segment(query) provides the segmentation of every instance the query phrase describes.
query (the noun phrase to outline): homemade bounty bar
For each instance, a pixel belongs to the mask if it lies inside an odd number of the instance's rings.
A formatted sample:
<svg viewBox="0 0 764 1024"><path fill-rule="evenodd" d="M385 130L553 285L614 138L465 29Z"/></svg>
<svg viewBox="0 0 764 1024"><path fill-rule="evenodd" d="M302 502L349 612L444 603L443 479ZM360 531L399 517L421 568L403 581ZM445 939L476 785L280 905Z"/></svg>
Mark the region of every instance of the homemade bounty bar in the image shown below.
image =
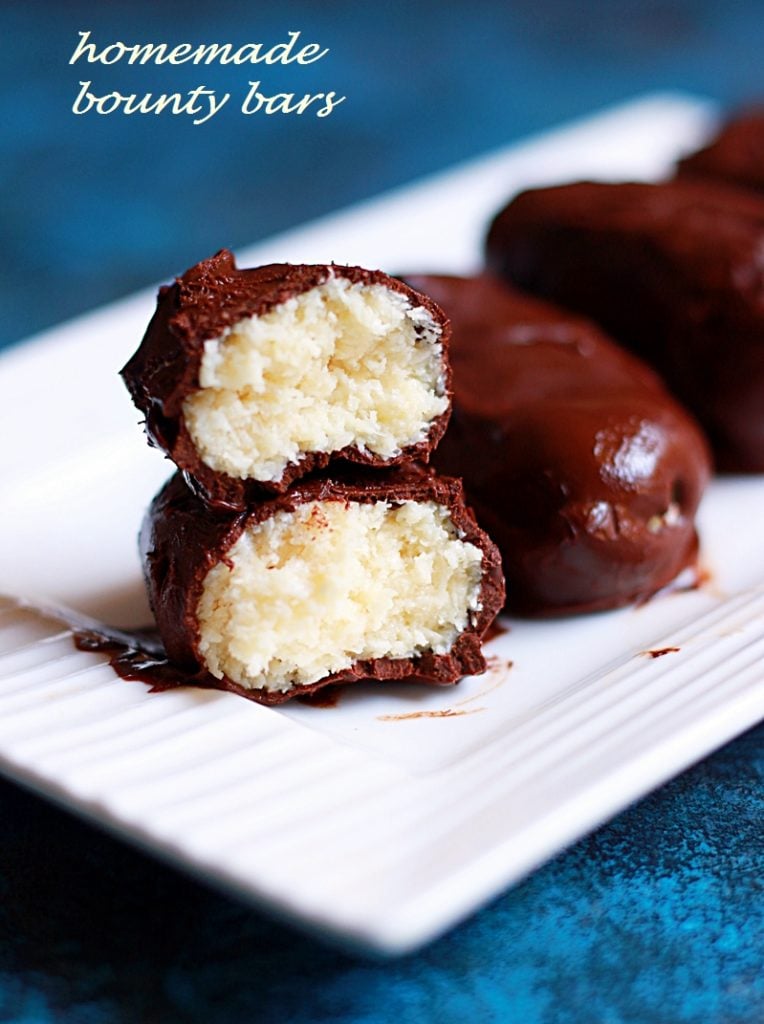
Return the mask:
<svg viewBox="0 0 764 1024"><path fill-rule="evenodd" d="M764 472L764 199L752 192L688 178L660 184L616 184L580 183L525 192L514 199L493 221L486 243L490 268L523 288L595 318L613 337L656 366L673 391L696 415L709 436L719 469Z"/></svg>
<svg viewBox="0 0 764 1024"><path fill-rule="evenodd" d="M150 441L165 451L209 503L238 509L263 492L282 493L293 480L338 458L375 466L387 466L417 459L426 461L445 429L450 409L450 375L447 353L449 330L446 318L432 301L383 273L354 267L275 264L247 270L237 270L232 254L225 250L189 270L159 294L158 307L139 349L121 372L137 406L144 413Z"/></svg>
<svg viewBox="0 0 764 1024"><path fill-rule="evenodd" d="M607 609L651 595L696 561L697 545L694 516L710 470L707 448L697 426L665 389L655 373L631 354L615 345L588 321L514 291L492 277L407 276L408 282L430 294L452 320L453 416L433 463L441 471L463 477L468 499L501 551L508 584L508 608L523 614L550 615Z"/></svg>
<svg viewBox="0 0 764 1024"><path fill-rule="evenodd" d="M739 115L729 120L722 128L718 135L700 150L689 155L679 162L677 174L681 177L716 179L764 193L764 108L759 108Z"/></svg>
<svg viewBox="0 0 764 1024"><path fill-rule="evenodd" d="M169 657L198 683L224 688L271 705L331 684L363 680L405 680L442 685L485 669L480 640L505 600L499 553L464 504L460 482L439 477L417 464L373 471L357 469L347 476L320 474L294 484L284 494L257 502L242 512L212 513L177 473L153 501L143 525L141 545L146 583L159 630Z"/></svg>

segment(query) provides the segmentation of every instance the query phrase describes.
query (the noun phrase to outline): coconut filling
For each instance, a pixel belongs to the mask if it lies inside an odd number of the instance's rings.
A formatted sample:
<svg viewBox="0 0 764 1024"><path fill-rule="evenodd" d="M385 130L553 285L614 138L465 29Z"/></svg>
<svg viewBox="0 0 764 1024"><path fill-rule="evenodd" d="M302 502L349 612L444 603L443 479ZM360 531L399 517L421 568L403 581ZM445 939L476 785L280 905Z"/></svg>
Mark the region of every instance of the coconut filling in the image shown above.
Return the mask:
<svg viewBox="0 0 764 1024"><path fill-rule="evenodd" d="M447 410L439 326L424 307L414 306L406 296L379 284L361 285L333 275L323 284L290 299L261 316L242 319L216 339L205 342L199 377L200 389L184 400L183 413L188 432L203 462L212 469L242 480L277 481L287 466L309 452L336 452L350 445L387 459L427 437L433 420Z"/></svg>
<svg viewBox="0 0 764 1024"><path fill-rule="evenodd" d="M281 511L259 524L249 527L226 553L226 563L220 562L207 573L197 608L200 653L208 670L219 679L225 676L246 688L285 691L296 685L308 685L364 659L416 657L426 652L445 655L481 608L482 551L475 545L461 539L446 508L434 502L405 501L401 504L317 501L299 505L294 512Z"/></svg>

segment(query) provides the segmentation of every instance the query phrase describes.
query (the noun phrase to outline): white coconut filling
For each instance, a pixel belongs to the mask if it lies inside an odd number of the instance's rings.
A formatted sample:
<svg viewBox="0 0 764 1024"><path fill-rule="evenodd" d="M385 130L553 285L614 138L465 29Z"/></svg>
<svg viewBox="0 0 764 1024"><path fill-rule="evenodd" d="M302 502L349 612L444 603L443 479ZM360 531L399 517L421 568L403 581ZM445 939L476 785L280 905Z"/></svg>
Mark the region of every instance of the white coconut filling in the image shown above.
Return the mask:
<svg viewBox="0 0 764 1024"><path fill-rule="evenodd" d="M286 301L262 316L242 319L216 339L205 342L199 378L200 389L184 400L183 413L188 430L203 463L236 478L277 481L287 466L309 452L335 452L351 445L387 459L398 455L402 449L425 439L434 419L446 411L439 326L423 306L413 306L407 297L384 286L355 284L334 275L323 284Z"/></svg>
<svg viewBox="0 0 764 1024"><path fill-rule="evenodd" d="M478 547L461 539L446 508L434 502L407 501L402 504L316 501L301 505L293 512L283 511L247 529L227 553L225 560L208 571L198 605L199 651L209 671L219 679L224 675L243 687L279 691L310 684L363 659L416 657L426 652L446 654L480 608L482 553Z"/></svg>

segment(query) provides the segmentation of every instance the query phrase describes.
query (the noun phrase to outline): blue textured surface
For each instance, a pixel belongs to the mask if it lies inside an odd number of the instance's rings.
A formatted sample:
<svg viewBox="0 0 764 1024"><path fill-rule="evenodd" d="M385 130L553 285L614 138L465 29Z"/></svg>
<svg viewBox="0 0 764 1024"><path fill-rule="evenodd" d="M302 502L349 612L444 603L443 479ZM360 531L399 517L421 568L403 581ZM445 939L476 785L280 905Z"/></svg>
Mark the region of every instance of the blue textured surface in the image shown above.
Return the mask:
<svg viewBox="0 0 764 1024"><path fill-rule="evenodd" d="M336 0L324 9L308 0L283 4L228 0L185 6L138 0L105 5L37 0L33 4L1 3L0 204L4 249L14 254L0 281L0 344L177 272L225 244L240 246L542 128L652 89L685 89L735 104L760 92L764 21L758 0L720 4L715 0L527 0L455 2L390 0L378 5ZM348 98L330 117L244 118L230 105L198 128L183 117L74 116L70 109L82 79L100 91L184 91L200 83L241 94L248 79L261 77L274 89L336 90ZM96 41L276 41L292 28L332 50L323 60L304 68L138 67L67 64L81 31L90 28Z"/></svg>
<svg viewBox="0 0 764 1024"><path fill-rule="evenodd" d="M440 3L248 4L226 0L187 9L140 0L104 5L42 2L2 5L0 173L4 264L0 288L0 344L180 270L223 244L241 245L570 117L655 88L682 88L732 105L763 92L764 19L758 2L624 0ZM5 783L0 791L0 1022L205 1022L286 1022L507 1021L523 1024L703 1024L764 1021L764 786L764 727L759 727L585 840L446 937L414 957L374 964L337 954L161 866ZM274 89L336 90L349 96L330 118L250 123L230 109L200 128L176 119L74 118L69 110L80 77L125 90L186 89L200 82L240 92L247 72L183 67L169 70L67 66L78 30L89 28L99 40L277 40L292 28L332 49L329 56L311 68L267 72Z"/></svg>

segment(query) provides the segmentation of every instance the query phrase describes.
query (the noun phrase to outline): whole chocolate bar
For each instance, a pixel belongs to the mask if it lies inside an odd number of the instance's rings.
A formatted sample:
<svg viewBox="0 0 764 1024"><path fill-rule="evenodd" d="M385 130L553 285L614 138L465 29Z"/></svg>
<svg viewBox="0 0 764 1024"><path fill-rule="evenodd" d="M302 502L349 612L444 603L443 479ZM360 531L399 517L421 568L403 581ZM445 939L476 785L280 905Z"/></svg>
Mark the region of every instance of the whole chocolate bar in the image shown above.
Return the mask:
<svg viewBox="0 0 764 1024"><path fill-rule="evenodd" d="M312 693L326 685L364 680L405 680L442 686L486 669L480 641L504 602L504 586L499 552L464 505L462 484L415 464L384 470L322 473L296 483L282 495L263 500L238 513L214 512L189 489L180 473L173 476L148 509L141 535L141 549L149 597L168 656L196 682L230 690L267 704L278 704L296 695Z"/></svg>
<svg viewBox="0 0 764 1024"><path fill-rule="evenodd" d="M293 480L338 458L376 466L387 466L417 459L425 461L444 432L450 411L450 371L447 356L449 329L445 317L432 302L379 271L344 266L275 264L247 270L237 270L232 254L224 249L160 290L157 309L140 346L121 373L137 407L144 413L150 442L165 451L209 504L239 509L264 492L283 493Z"/></svg>
<svg viewBox="0 0 764 1024"><path fill-rule="evenodd" d="M452 320L453 411L451 423L433 461L438 470L463 477L467 495L482 525L496 541L502 553L510 610L524 614L551 615L611 608L650 596L695 562L698 543L693 518L710 471L706 443L693 421L666 391L656 374L638 359L609 341L592 323L511 290L497 278L406 275L411 285L430 294Z"/></svg>
<svg viewBox="0 0 764 1024"><path fill-rule="evenodd" d="M740 115L728 121L715 138L703 148L680 161L678 165L679 177L705 178L718 180L764 192L764 109L756 109Z"/></svg>
<svg viewBox="0 0 764 1024"><path fill-rule="evenodd" d="M764 224L764 197L715 183L676 180L662 184L609 184L581 183L526 192L516 197L493 221L487 240L488 263L492 269L523 288L594 318L617 340L653 364L664 377L672 390L696 415L709 436L719 469L764 472Z"/></svg>

